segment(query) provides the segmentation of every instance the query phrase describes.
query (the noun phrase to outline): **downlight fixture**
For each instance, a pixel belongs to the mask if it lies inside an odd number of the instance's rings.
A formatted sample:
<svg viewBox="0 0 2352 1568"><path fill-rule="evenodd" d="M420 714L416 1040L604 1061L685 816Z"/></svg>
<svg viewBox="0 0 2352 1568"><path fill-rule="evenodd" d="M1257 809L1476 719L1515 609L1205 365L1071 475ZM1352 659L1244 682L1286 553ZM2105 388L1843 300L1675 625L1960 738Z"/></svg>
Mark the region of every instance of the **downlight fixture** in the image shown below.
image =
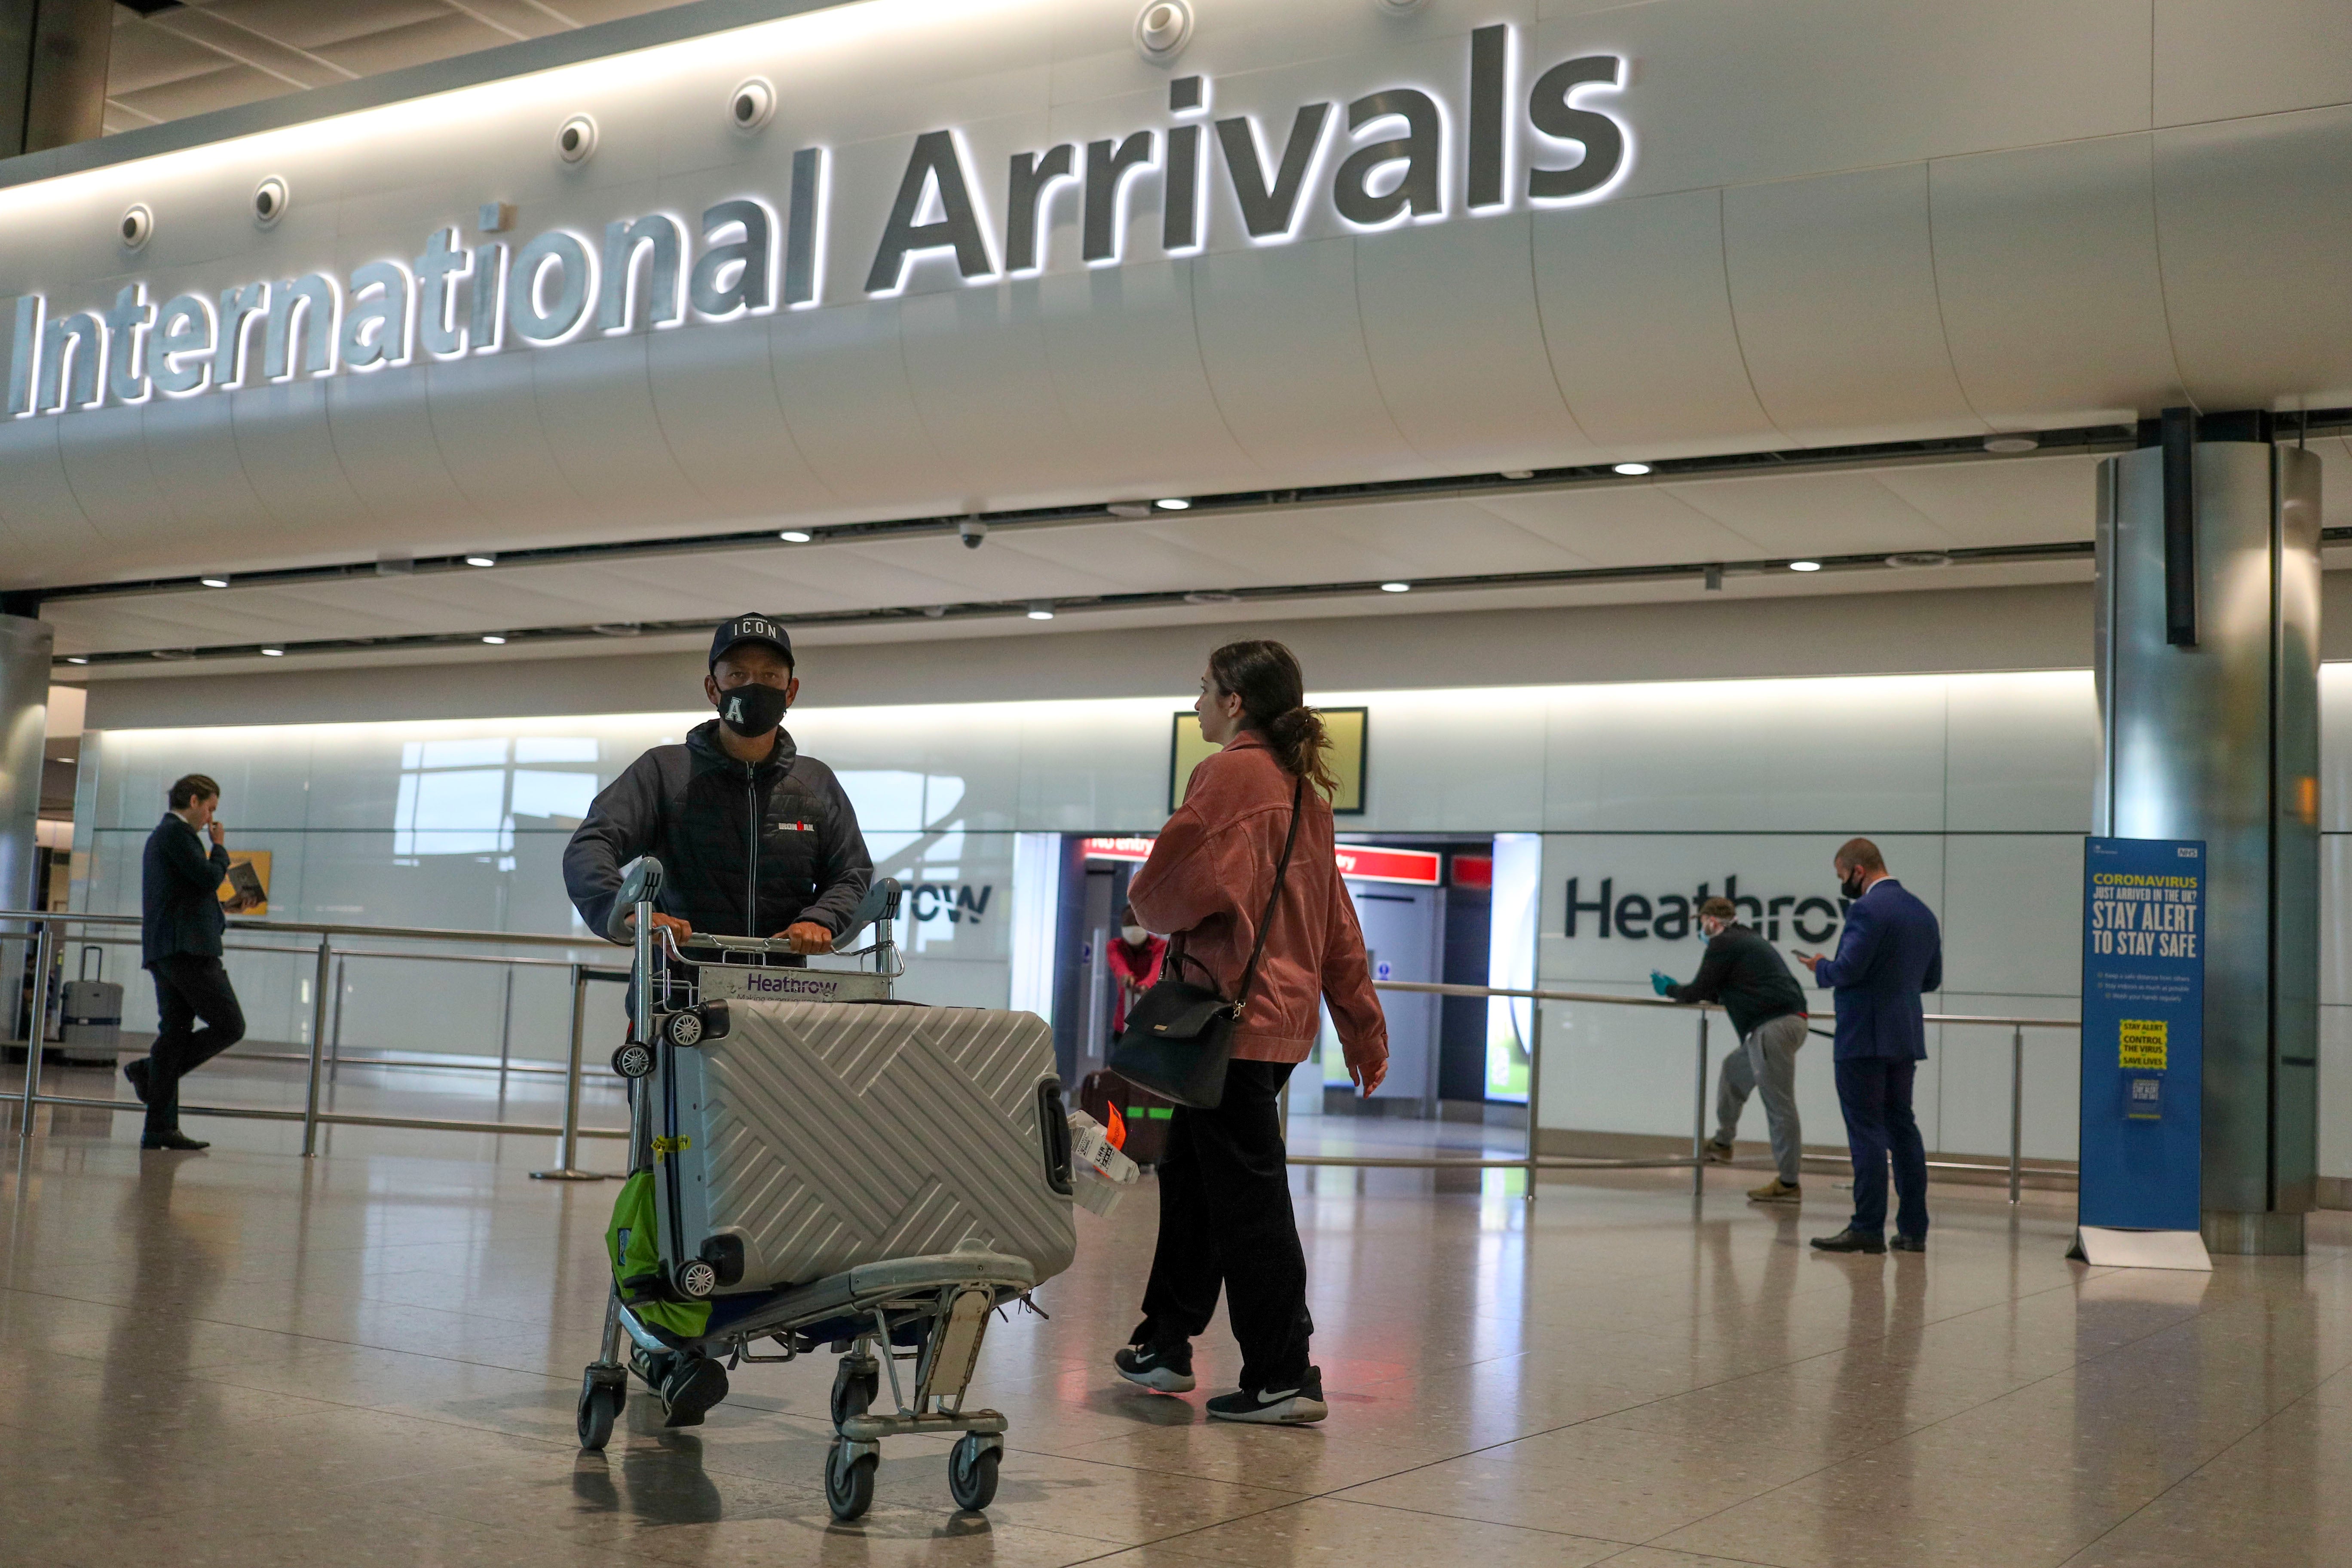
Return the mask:
<svg viewBox="0 0 2352 1568"><path fill-rule="evenodd" d="M1895 552L1885 558L1885 563L1890 568L1938 568L1951 565L1951 558L1948 552L1938 551Z"/></svg>
<svg viewBox="0 0 2352 1568"><path fill-rule="evenodd" d="M1822 570L1822 564L1819 561L1805 559L1789 562L1789 570L1800 573L1814 573Z"/></svg>
<svg viewBox="0 0 2352 1568"><path fill-rule="evenodd" d="M276 658L285 657L285 650L282 647L271 646L263 646L258 651L262 657Z"/></svg>
<svg viewBox="0 0 2352 1568"><path fill-rule="evenodd" d="M778 537L782 542L796 544L809 543L812 540L814 535L807 530L793 528L780 531Z"/></svg>
<svg viewBox="0 0 2352 1568"><path fill-rule="evenodd" d="M593 118L586 114L576 114L564 121L557 132L555 144L559 157L565 163L576 164L586 161L595 151L598 140L598 127Z"/></svg>
<svg viewBox="0 0 2352 1568"><path fill-rule="evenodd" d="M67 656L66 662L70 665L80 666L87 666L89 662L89 658L86 656Z"/></svg>
<svg viewBox="0 0 2352 1568"><path fill-rule="evenodd" d="M477 568L488 568L497 565L497 556L493 552L481 552L467 554L463 559L467 566Z"/></svg>
<svg viewBox="0 0 2352 1568"><path fill-rule="evenodd" d="M1612 464L1612 471L1620 476L1630 477L1641 477L1652 472L1651 465L1636 461L1629 461Z"/></svg>
<svg viewBox="0 0 2352 1568"><path fill-rule="evenodd" d="M273 175L265 178L256 186L251 198L251 208L257 224L263 228L273 227L282 217L291 197L287 183L281 176Z"/></svg>
<svg viewBox="0 0 2352 1568"><path fill-rule="evenodd" d="M122 245L127 249L134 251L142 248L152 236L153 229L153 216L151 209L144 204L133 204L124 212L120 224L120 233Z"/></svg>
<svg viewBox="0 0 2352 1568"><path fill-rule="evenodd" d="M508 641L505 636L498 634L483 634L479 639L483 644L490 646L503 646Z"/></svg>
<svg viewBox="0 0 2352 1568"><path fill-rule="evenodd" d="M215 589L227 588L230 584L230 579L224 575L205 575L199 578L200 584L207 588Z"/></svg>
<svg viewBox="0 0 2352 1568"><path fill-rule="evenodd" d="M1050 600L1030 600L1026 612L1026 618L1034 621L1049 621L1055 617L1055 613Z"/></svg>
<svg viewBox="0 0 2352 1568"><path fill-rule="evenodd" d="M1136 47L1144 58L1158 64L1170 61L1181 52L1192 35L1195 21L1188 0L1150 0L1139 14L1134 31Z"/></svg>
<svg viewBox="0 0 2352 1568"><path fill-rule="evenodd" d="M730 95L729 111L730 121L738 130L748 132L759 129L766 123L775 110L776 96L772 85L763 78L754 77L740 83Z"/></svg>
<svg viewBox="0 0 2352 1568"><path fill-rule="evenodd" d="M1182 511L1190 509L1193 503L1189 500L1181 498L1162 498L1153 503L1158 510L1169 511Z"/></svg>
<svg viewBox="0 0 2352 1568"><path fill-rule="evenodd" d="M1380 588L1382 593L1398 594L1411 592L1412 584L1402 581L1390 581L1380 584Z"/></svg>
<svg viewBox="0 0 2352 1568"><path fill-rule="evenodd" d="M1992 453L2005 455L2016 455L2037 450L2040 444L2038 437L2030 433L2005 433L1986 437L1983 443L1984 449Z"/></svg>

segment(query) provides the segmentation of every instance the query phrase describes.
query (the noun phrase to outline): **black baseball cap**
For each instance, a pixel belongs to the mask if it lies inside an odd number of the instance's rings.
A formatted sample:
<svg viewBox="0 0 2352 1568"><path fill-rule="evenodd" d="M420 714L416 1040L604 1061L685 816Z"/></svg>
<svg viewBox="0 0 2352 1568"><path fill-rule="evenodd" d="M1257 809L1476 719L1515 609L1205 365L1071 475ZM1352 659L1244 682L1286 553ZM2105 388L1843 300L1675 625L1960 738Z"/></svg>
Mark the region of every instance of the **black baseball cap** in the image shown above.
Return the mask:
<svg viewBox="0 0 2352 1568"><path fill-rule="evenodd" d="M782 624L775 618L757 614L741 614L720 625L715 631L709 655L709 665L713 668L730 650L745 642L761 643L774 649L790 664L795 662L788 634Z"/></svg>

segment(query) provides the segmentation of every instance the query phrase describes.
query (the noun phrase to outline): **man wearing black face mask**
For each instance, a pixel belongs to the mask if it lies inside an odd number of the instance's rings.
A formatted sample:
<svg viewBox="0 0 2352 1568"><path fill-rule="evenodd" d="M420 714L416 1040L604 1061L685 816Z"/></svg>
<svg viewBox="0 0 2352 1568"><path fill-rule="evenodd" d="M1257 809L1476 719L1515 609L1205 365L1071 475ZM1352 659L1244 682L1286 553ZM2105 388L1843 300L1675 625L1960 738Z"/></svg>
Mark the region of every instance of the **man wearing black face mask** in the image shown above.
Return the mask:
<svg viewBox="0 0 2352 1568"><path fill-rule="evenodd" d="M1942 987L1940 929L1931 910L1888 874L1881 851L1871 840L1856 837L1839 847L1832 859L1842 891L1852 901L1835 955L1796 954L1812 972L1816 985L1834 988L1834 1072L1855 1174L1853 1215L1843 1231L1811 1243L1824 1252L1885 1253L1889 1157L1898 1200L1895 1250L1924 1253L1927 1226L1926 1152L1912 1105L1916 1066L1926 1055L1922 994Z"/></svg>
<svg viewBox="0 0 2352 1568"><path fill-rule="evenodd" d="M666 868L655 921L682 942L694 932L785 938L799 953L826 951L872 880L872 866L852 805L829 767L799 752L780 722L799 688L787 631L773 617L743 614L717 628L703 691L718 716L690 731L684 743L650 749L597 797L566 849L563 865L567 891L591 931L603 931L626 863L649 852Z"/></svg>

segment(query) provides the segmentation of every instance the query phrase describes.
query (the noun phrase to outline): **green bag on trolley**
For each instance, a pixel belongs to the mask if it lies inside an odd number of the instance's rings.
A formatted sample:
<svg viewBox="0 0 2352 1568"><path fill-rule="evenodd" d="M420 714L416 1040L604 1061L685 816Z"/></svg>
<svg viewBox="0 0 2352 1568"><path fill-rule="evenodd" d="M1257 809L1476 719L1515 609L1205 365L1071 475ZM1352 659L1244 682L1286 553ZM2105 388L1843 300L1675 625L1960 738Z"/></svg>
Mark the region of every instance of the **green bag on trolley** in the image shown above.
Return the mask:
<svg viewBox="0 0 2352 1568"><path fill-rule="evenodd" d="M709 1301L684 1302L666 1299L658 1255L655 1173L647 1169L629 1174L619 1192L605 1238L619 1297L643 1324L682 1341L698 1339L706 1331L712 1309Z"/></svg>

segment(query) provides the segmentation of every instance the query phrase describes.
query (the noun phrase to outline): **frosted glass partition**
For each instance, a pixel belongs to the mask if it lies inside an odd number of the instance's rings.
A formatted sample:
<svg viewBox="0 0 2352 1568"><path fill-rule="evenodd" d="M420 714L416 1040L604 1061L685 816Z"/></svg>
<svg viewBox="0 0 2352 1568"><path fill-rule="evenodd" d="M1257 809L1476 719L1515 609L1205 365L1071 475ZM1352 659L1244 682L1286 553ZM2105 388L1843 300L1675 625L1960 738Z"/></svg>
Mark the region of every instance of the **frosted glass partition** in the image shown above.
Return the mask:
<svg viewBox="0 0 2352 1568"><path fill-rule="evenodd" d="M1703 890L1740 897L1783 952L1835 942L1832 848L1856 832L1880 839L1895 871L1942 915L1948 942L1946 1010L2074 1015L2080 838L2087 827L2099 741L2089 674L2071 672L1320 693L1316 700L1370 710L1366 809L1343 832L1528 837L1498 846L1496 886L1537 910L1532 973L1542 984L1643 994L1654 967L1686 979L1700 956L1687 913ZM588 799L648 745L680 737L700 714L99 732L87 734L77 831L78 908L135 910L139 849L172 777L200 770L221 780L233 845L272 852L271 910L280 918L580 934L584 955L618 956L581 930L561 889L560 853ZM1165 816L1171 716L1187 700L1169 698L801 710L789 721L799 745L842 774L881 868L910 885L901 927L913 998L1005 1005L1018 942L1030 999L1044 974L1034 947L1053 889L1014 889L1058 865L1043 834L1153 832ZM1589 1008L1547 1008L1545 1125L1656 1132L1687 1131L1689 1029L1686 1019ZM495 973L354 967L343 1041L481 1052L495 1048L503 1002ZM1949 1030L1923 1079L1919 1104L1942 1148L1995 1153L2007 1146L2006 1038ZM2074 1044L2054 1032L2028 1041L2028 1153L2070 1155L2074 1115ZM299 962L249 961L257 1036L302 1040L309 1014ZM2330 916L2323 1086L2352 1083L2344 929ZM2347 827L2345 727L2328 723L2322 803L2332 912ZM519 1054L560 1057L564 1013L553 991L519 982L513 1037ZM1825 1040L1806 1051L1799 1079L1806 1116L1824 1139L1838 1128ZM2325 1170L2352 1174L2352 1090L2335 1089L2323 1122ZM2345 667L2329 667L2321 685L2327 717L2352 700ZM147 987L131 985L129 1027L151 1027Z"/></svg>

